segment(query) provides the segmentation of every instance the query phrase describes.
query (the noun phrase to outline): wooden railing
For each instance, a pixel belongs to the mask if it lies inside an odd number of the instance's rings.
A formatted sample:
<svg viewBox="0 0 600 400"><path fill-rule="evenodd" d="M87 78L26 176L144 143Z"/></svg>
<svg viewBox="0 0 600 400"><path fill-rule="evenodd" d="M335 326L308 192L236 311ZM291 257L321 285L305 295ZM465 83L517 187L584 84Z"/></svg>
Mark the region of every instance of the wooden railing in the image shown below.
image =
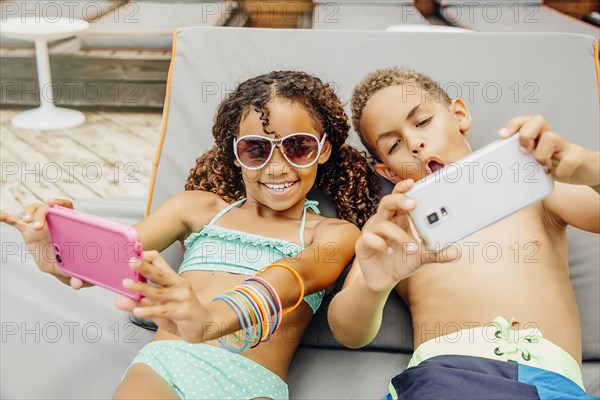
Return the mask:
<svg viewBox="0 0 600 400"><path fill-rule="evenodd" d="M590 14L591 12L600 10L600 0L544 0L544 4L576 18L582 18L582 17ZM435 15L437 12L437 6L434 0L415 0L415 6L426 17Z"/></svg>
<svg viewBox="0 0 600 400"><path fill-rule="evenodd" d="M312 0L238 0L239 8L241 14L246 20L245 26L267 28L294 28L303 27L306 16L311 17L314 5Z"/></svg>

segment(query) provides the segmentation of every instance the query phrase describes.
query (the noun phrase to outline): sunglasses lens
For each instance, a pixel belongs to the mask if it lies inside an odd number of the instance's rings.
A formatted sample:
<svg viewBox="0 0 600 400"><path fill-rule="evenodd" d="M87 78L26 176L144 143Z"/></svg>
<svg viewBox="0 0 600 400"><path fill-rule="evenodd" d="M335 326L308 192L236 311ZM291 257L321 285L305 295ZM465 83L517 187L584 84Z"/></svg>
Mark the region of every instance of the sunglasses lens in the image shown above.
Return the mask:
<svg viewBox="0 0 600 400"><path fill-rule="evenodd" d="M237 141L237 151L240 162L245 166L251 168L255 168L259 167L265 163L271 152L272 143L268 140L259 138L242 138Z"/></svg>
<svg viewBox="0 0 600 400"><path fill-rule="evenodd" d="M300 134L298 135L291 135L285 138L282 142L282 147L288 159L294 163L301 166L310 164L315 161L319 154L319 142L314 136Z"/></svg>

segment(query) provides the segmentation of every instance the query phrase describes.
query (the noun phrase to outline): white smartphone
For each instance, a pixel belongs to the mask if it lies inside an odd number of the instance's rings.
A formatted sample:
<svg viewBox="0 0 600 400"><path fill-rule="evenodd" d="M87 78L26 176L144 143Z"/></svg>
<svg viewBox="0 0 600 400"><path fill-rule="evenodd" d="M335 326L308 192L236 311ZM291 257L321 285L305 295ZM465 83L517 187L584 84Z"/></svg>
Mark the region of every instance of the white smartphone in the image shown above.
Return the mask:
<svg viewBox="0 0 600 400"><path fill-rule="evenodd" d="M543 166L536 161L533 153L521 154L518 134L509 138L496 141L486 146L418 181L406 195L416 201L417 206L409 215L427 250L438 251L486 227L531 204L541 200L553 191L554 182Z"/></svg>

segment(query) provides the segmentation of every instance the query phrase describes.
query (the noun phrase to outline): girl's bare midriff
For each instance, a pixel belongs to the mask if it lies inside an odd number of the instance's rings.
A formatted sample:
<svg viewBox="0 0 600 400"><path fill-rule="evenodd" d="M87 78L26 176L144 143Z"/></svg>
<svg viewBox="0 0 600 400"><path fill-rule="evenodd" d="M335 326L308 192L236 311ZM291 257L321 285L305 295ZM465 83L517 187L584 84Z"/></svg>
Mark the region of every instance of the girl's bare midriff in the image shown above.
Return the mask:
<svg viewBox="0 0 600 400"><path fill-rule="evenodd" d="M304 301L296 310L285 315L282 324L268 342L264 342L255 348L241 354L275 373L285 381L287 377L287 371L294 352L298 345L302 335L312 316L312 310ZM248 277L244 275L239 275L222 272L200 271L187 271L181 275L190 281L199 300L205 304L210 302L213 298L226 292ZM178 336L159 329L152 340L183 340ZM220 347L219 343L215 340L203 343ZM272 356L277 353L277 357Z"/></svg>
<svg viewBox="0 0 600 400"><path fill-rule="evenodd" d="M269 341L261 343L256 348L240 353L273 372L286 381L288 368L295 350L300 342L303 333L312 317L312 309L303 301L298 308L292 312L285 314L282 323ZM218 220L217 225L229 229L256 234L268 237L278 237L291 242L299 242L300 220L283 220L276 218L263 217L266 222L256 225L253 213L243 206L231 209ZM186 271L180 275L189 280L200 302L204 304L210 303L217 296L221 295L242 282L249 276L217 271ZM211 213L190 213L189 225L192 232L198 232L209 222L213 215L225 208L228 204L219 199ZM306 225L303 232L305 243L311 243L315 228L324 217L308 212L306 219ZM152 340L184 340L178 336L159 329ZM217 340L203 342L203 343L221 347ZM212 323L206 320L207 327ZM189 196L192 200L197 196ZM193 201L189 209L193 209Z"/></svg>

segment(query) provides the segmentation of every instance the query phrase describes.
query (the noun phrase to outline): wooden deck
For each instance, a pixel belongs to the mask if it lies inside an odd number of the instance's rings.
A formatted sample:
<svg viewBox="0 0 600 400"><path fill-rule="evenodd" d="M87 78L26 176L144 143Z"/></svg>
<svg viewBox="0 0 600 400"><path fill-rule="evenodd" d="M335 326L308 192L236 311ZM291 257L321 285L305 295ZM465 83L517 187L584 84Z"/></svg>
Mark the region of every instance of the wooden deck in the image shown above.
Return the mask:
<svg viewBox="0 0 600 400"><path fill-rule="evenodd" d="M154 157L159 140L162 112L124 112L120 111L100 112L86 112L87 122L81 126L67 130L45 131L26 131L13 127L10 122L11 117L21 110L4 108L0 112L0 210L21 211L24 205L35 201L58 197L74 199L85 199L116 196L147 196Z"/></svg>

